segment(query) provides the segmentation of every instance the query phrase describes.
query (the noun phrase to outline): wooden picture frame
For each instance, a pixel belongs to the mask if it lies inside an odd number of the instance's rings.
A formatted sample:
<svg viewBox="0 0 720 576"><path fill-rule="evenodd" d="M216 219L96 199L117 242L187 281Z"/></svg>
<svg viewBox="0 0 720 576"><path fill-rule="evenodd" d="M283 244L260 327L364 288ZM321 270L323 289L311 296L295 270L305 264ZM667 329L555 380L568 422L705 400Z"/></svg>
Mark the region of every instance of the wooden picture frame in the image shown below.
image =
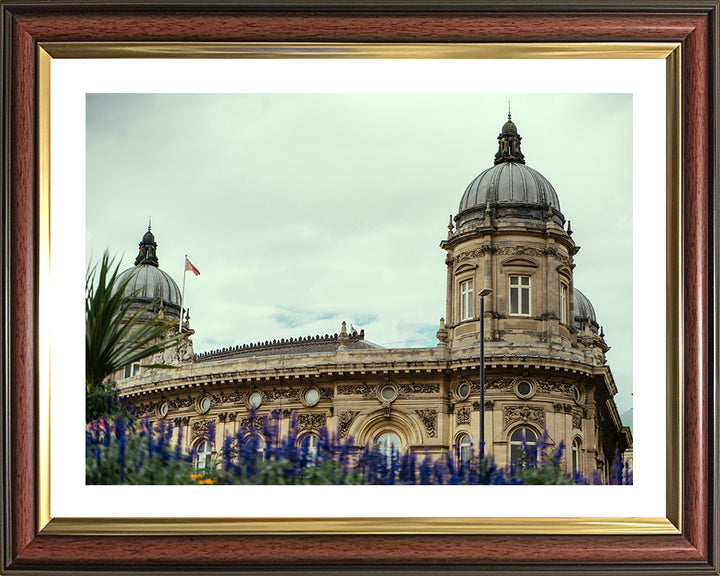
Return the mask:
<svg viewBox="0 0 720 576"><path fill-rule="evenodd" d="M718 1L604 2L600 3L538 2L511 7L501 3L256 2L18 1L2 1L2 253L2 400L3 570L8 573L115 572L169 572L334 573L357 572L404 573L661 573L718 574L717 444L716 259ZM573 43L584 42L677 43L680 47L667 66L680 66L679 141L670 142L669 159L680 158L679 165L669 161L668 180L679 179L679 210L668 211L668 234L680 237L682 251L667 263L676 270L681 291L669 285L668 320L681 361L668 369L677 371L681 394L669 399L681 427L678 443L668 446L668 464L678 463L678 501L668 498L670 517L676 504L678 530L658 533L560 534L522 532L495 534L466 533L460 525L431 535L420 530L366 530L347 535L330 527L323 532L266 530L235 535L226 530L200 534L191 520L177 524L172 534L141 535L142 526L92 535L86 530L48 530L42 521L47 504L39 487L42 445L47 425L39 409L38 294L41 232L39 191L48 172L42 156L44 111L37 106L43 45L62 43L66 56L82 55L84 42L142 43L307 42L336 43Z"/></svg>

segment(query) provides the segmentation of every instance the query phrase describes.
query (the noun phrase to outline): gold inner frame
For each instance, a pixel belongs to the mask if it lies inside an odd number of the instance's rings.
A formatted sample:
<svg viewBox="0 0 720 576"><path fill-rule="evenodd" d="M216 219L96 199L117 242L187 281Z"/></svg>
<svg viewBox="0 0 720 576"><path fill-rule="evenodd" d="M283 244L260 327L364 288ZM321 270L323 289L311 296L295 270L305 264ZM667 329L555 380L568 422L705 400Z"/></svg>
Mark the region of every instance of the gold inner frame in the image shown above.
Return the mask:
<svg viewBox="0 0 720 576"><path fill-rule="evenodd" d="M38 197L39 287L38 478L38 529L42 534L105 535L254 534L579 534L587 535L616 534L677 534L681 532L682 458L682 388L680 379L682 310L680 306L681 236L681 47L679 43L539 43L517 44L385 44L313 43L145 43L62 42L38 44ZM627 517L517 518L357 518L52 518L50 512L50 358L47 289L51 262L50 231L50 71L52 58L364 58L587 59L664 59L666 63L666 227L667 302L666 367L666 517L636 518Z"/></svg>

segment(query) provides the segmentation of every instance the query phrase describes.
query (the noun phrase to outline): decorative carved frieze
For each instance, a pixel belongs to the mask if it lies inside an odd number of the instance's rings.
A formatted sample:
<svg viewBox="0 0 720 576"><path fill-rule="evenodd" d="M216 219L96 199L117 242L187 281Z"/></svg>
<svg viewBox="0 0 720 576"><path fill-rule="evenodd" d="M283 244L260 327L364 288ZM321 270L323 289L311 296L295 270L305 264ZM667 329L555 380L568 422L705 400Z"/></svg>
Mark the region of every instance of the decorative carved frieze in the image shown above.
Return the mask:
<svg viewBox="0 0 720 576"><path fill-rule="evenodd" d="M332 399L334 396L334 389L330 387L320 387L318 388L320 395L320 399Z"/></svg>
<svg viewBox="0 0 720 576"><path fill-rule="evenodd" d="M433 409L423 409L414 411L418 414L426 429L427 435L432 438L436 437L437 431L437 410Z"/></svg>
<svg viewBox="0 0 720 576"><path fill-rule="evenodd" d="M473 250L465 251L456 255L453 262L458 263L466 260L478 258L488 254L508 255L517 256L533 256L537 257L552 256L564 264L569 266L571 263L570 258L558 251L556 247L550 246L542 248L527 246L494 246L484 245L477 249Z"/></svg>
<svg viewBox="0 0 720 576"><path fill-rule="evenodd" d="M345 438L348 436L349 430L357 416L361 412L357 411L348 410L344 411L341 411L339 415L340 423L340 434L341 438Z"/></svg>
<svg viewBox="0 0 720 576"><path fill-rule="evenodd" d="M537 388L539 392L549 394L555 394L559 393L565 396L572 398L573 396L572 386L561 382L553 382L545 379L537 381Z"/></svg>
<svg viewBox="0 0 720 576"><path fill-rule="evenodd" d="M264 402L270 402L280 400L300 401L301 389L296 389L286 388L284 389L258 390L261 394Z"/></svg>
<svg viewBox="0 0 720 576"><path fill-rule="evenodd" d="M299 431L310 429L318 430L327 426L327 415L324 413L307 413L305 414L298 414L297 419L297 426Z"/></svg>
<svg viewBox="0 0 720 576"><path fill-rule="evenodd" d="M225 393L227 392L221 392L218 394L211 394L209 395L215 405L222 404L238 404L243 403L243 396L237 392Z"/></svg>
<svg viewBox="0 0 720 576"><path fill-rule="evenodd" d="M187 396L189 397L176 398L168 400L168 404L170 409L177 409L191 407L194 405L194 400L191 396Z"/></svg>
<svg viewBox="0 0 720 576"><path fill-rule="evenodd" d="M338 395L361 396L366 398L373 397L376 395L377 386L365 383L362 384L338 386L337 391Z"/></svg>
<svg viewBox="0 0 720 576"><path fill-rule="evenodd" d="M519 422L531 422L537 424L540 428L545 429L545 412L542 407L522 405L508 405L504 407L504 427L507 428L513 424Z"/></svg>
<svg viewBox="0 0 720 576"><path fill-rule="evenodd" d="M470 424L470 419L472 410L469 407L459 408L456 414L456 420L458 425Z"/></svg>
<svg viewBox="0 0 720 576"><path fill-rule="evenodd" d="M400 395L423 394L434 394L439 392L440 387L439 383L420 383L410 382L412 383L398 385L399 393Z"/></svg>
<svg viewBox="0 0 720 576"><path fill-rule="evenodd" d="M511 390L513 386L513 381L508 379L493 379L485 381L485 390ZM479 391L479 382L475 382L473 386L473 391Z"/></svg>

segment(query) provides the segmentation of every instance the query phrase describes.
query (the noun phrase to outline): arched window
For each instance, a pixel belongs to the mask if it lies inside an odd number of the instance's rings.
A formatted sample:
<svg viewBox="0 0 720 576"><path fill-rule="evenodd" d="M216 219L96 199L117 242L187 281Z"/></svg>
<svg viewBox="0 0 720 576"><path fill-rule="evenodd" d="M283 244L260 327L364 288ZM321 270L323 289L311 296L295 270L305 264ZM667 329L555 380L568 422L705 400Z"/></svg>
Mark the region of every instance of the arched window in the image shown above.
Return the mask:
<svg viewBox="0 0 720 576"><path fill-rule="evenodd" d="M248 448L256 452L259 456L264 457L264 454L266 446L265 440L259 435L254 434L249 436L246 440Z"/></svg>
<svg viewBox="0 0 720 576"><path fill-rule="evenodd" d="M300 443L300 447L302 451L306 454L309 461L314 462L317 458L318 453L319 437L315 434L307 434L301 439Z"/></svg>
<svg viewBox="0 0 720 576"><path fill-rule="evenodd" d="M388 465L391 463L393 454L399 454L401 443L399 436L393 432L384 432L377 438L377 443L380 453L384 455Z"/></svg>
<svg viewBox="0 0 720 576"><path fill-rule="evenodd" d="M518 466L525 467L529 464L534 464L537 460L537 435L532 429L522 427L515 430L510 437L510 461L513 466Z"/></svg>
<svg viewBox="0 0 720 576"><path fill-rule="evenodd" d="M208 440L204 439L199 442L197 446L195 467L199 470L201 470L212 467L211 466L212 448L211 444Z"/></svg>
<svg viewBox="0 0 720 576"><path fill-rule="evenodd" d="M467 434L462 434L458 439L456 445L458 461L466 464L470 461L472 449L471 437Z"/></svg>
<svg viewBox="0 0 720 576"><path fill-rule="evenodd" d="M578 438L574 438L571 449L572 473L576 473L581 472L580 465L580 442Z"/></svg>

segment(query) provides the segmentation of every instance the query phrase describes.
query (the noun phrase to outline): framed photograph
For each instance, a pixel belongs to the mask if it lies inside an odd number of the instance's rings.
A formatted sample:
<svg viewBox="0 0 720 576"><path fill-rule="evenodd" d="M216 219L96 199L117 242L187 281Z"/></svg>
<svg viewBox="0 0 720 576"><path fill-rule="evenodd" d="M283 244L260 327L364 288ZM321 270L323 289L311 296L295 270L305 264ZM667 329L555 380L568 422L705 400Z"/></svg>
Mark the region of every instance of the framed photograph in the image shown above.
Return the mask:
<svg viewBox="0 0 720 576"><path fill-rule="evenodd" d="M9 573L113 572L274 573L430 573L718 573L716 212L717 2L605 3L541 3L509 9L497 3L209 3L17 2L3 2L3 269L3 569ZM568 447L567 472L591 473L608 483L613 450L625 454L625 486L86 486L84 455L83 389L74 376L83 366L85 250L131 252L142 235L137 266L157 256L176 281L186 252L205 276L216 276L215 293L232 293L220 276L249 275L271 301L283 298L270 281L285 272L306 287L312 274L345 298L305 294L273 308L228 299L222 307L210 291L176 303L181 330L189 334L192 307L197 353L192 368L150 385L131 369L122 391L136 403L187 428L186 447L198 458L216 454L203 428L210 419L225 433L242 434L231 405L276 402L298 403L359 442L463 453L479 435L503 464L513 465L514 443L527 446L543 428ZM507 366L497 341L514 346L535 328L536 321L548 346L574 341L610 394L590 403L592 387L540 379L527 342L524 366ZM381 268L420 285L440 283L430 297L413 288L409 309L439 305L439 326L416 325L387 294L399 283L383 285L383 297L357 304L375 285L362 280ZM515 205L483 192L483 176L505 170L522 191L525 226L560 246L549 251L503 244L502 236L517 234ZM284 347L333 347L344 364L305 374L289 357L280 368L267 358ZM350 360L371 349L371 329L382 335L387 375L357 378ZM237 348L221 321L202 331L204 317L245 317L248 338L282 337ZM619 319L606 370L603 319L580 289L596 278L592 301ZM408 225L411 213L441 246L448 272L418 249L426 240ZM539 273L557 275L557 311L530 290ZM215 228L218 242L247 248L246 267L235 269L207 239ZM214 161L240 152L253 169L215 177ZM433 369L451 401L440 413L421 404L433 395ZM483 264L486 251L470 237L492 229L497 273ZM291 329L315 330L319 318L339 334L293 340ZM557 391L552 410L534 411L523 402ZM236 202L230 182L274 196L268 205L249 192ZM270 393L259 384L260 368L283 375ZM471 356L479 333L485 334L488 361ZM349 300L356 326L339 326ZM592 256L571 264L579 240ZM299 443L320 425L305 419ZM584 184L569 195L565 172ZM407 366L414 337L424 351ZM472 387L478 365L489 386ZM350 254L380 255L373 267ZM635 430L620 418L636 408ZM204 239L185 247L194 226ZM367 229L396 232L368 240ZM297 264L313 253L313 271ZM424 173L421 184L401 173ZM433 204L433 186L446 200ZM297 194L280 195L295 181Z"/></svg>

